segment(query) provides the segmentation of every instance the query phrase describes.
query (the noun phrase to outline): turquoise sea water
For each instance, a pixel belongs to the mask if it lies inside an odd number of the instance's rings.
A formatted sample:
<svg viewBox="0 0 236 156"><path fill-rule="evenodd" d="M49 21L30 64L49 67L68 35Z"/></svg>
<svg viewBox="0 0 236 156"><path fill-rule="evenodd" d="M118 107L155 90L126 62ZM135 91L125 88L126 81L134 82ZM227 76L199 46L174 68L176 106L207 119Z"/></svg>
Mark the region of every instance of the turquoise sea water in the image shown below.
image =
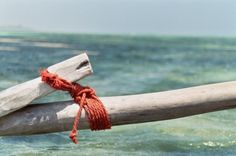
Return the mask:
<svg viewBox="0 0 236 156"><path fill-rule="evenodd" d="M37 77L39 69L45 67L74 56L84 51L88 53L94 70L94 74L80 83L89 85L95 88L99 96L123 95L162 91L218 82L236 80L236 38L163 37L133 36L120 36L69 34L20 33L0 33L0 90L4 89L33 78ZM20 155L24 156L39 155L56 155L60 156L87 155L190 155L236 155L236 114L235 110L227 110L223 111L166 121L113 127L112 130L106 131L92 132L88 130L80 131L78 145L74 145L68 138L68 132L48 134L44 135L9 137L0 137L0 155ZM66 100L71 99L67 93L58 92L37 101L38 102Z"/></svg>

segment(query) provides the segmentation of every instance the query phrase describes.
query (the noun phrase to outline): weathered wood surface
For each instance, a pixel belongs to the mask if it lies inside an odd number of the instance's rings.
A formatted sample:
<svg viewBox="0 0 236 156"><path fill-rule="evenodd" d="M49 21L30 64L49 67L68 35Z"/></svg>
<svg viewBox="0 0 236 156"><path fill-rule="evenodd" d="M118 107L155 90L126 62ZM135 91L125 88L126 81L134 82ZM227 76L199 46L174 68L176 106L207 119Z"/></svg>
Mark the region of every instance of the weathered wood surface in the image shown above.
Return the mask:
<svg viewBox="0 0 236 156"><path fill-rule="evenodd" d="M45 83L41 81L41 78L38 78L31 80L21 84L17 85L5 90L0 92L0 117L17 110L27 105L37 98L44 96L54 91L54 90ZM92 69L87 55L84 53L82 54L74 57L49 67L48 70L49 71L57 74L61 77L70 81L75 81L79 80L88 75L92 73Z"/></svg>
<svg viewBox="0 0 236 156"><path fill-rule="evenodd" d="M229 82L195 87L177 90L155 93L126 96L108 97L102 97L101 99L104 103L110 115L111 119L112 125L118 125L138 123L171 119L183 117L231 108L236 108L236 81L232 82ZM0 118L0 135L23 135L47 133L71 130L74 118L79 107L71 101L60 102L38 105L31 105L27 107ZM84 113L83 114L79 125L79 129L85 129L89 128Z"/></svg>

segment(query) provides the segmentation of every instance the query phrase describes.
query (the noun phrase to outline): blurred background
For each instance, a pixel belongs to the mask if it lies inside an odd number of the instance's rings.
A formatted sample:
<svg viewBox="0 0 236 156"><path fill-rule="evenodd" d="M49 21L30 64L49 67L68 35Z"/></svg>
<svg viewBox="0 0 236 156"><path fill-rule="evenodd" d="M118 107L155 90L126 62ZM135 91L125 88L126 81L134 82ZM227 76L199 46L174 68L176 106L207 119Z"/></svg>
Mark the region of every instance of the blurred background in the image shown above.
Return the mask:
<svg viewBox="0 0 236 156"><path fill-rule="evenodd" d="M236 1L232 0L105 0L40 0L36 1L26 0L0 0L0 89L2 90L36 77L40 68L44 68L51 65L86 51L89 55L94 71L93 75L85 79L80 83L94 87L99 96L108 96L125 95L163 91L205 84L236 80L236 17ZM87 130L80 131L78 145L74 145L68 137L68 132L56 133L44 135L4 137L0 137L0 155L59 155L68 156L81 154L82 155L175 155L235 155L236 137L235 109L222 111L167 121L112 127L112 130L95 132ZM71 99L67 93L56 92L33 103L66 100Z"/></svg>
<svg viewBox="0 0 236 156"><path fill-rule="evenodd" d="M170 35L219 36L234 36L236 32L235 10L236 4L235 0L128 0L130 1L122 0L58 0L40 0L36 1L24 0L2 0L0 3L0 25L2 30L12 30L33 31L50 32L83 33L115 34Z"/></svg>

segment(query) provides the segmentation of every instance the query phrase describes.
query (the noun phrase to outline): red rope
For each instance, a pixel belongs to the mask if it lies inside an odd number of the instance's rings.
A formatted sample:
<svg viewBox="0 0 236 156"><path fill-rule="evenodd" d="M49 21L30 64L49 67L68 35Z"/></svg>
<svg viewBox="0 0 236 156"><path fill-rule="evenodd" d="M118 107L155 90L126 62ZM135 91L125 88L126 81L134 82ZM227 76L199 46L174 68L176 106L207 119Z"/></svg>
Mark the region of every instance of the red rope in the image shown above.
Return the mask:
<svg viewBox="0 0 236 156"><path fill-rule="evenodd" d="M95 93L95 90L87 86L85 87L77 83L72 83L65 80L59 77L58 75L50 73L46 70L41 70L40 73L42 80L43 81L47 83L48 85L57 90L68 91L74 100L75 103L79 104L80 107L76 116L74 120L72 131L70 133L70 137L72 141L76 144L77 142L77 129L81 115L82 110L85 109L86 115L90 124L90 129L93 130L102 130L109 129L111 128L111 124L109 119L108 114L104 106L100 100L98 98Z"/></svg>

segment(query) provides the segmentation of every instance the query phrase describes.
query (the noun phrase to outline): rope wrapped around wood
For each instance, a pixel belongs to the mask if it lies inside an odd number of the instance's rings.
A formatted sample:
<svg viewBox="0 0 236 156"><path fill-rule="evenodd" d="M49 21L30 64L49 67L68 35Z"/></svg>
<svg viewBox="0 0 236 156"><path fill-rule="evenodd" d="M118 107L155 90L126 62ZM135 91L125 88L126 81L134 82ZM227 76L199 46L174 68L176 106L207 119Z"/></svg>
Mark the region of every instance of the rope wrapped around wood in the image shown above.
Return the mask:
<svg viewBox="0 0 236 156"><path fill-rule="evenodd" d="M48 85L57 90L68 91L73 99L75 103L79 104L80 107L74 120L73 126L69 136L70 136L71 140L76 144L78 143L77 138L77 129L81 115L82 110L84 109L90 125L90 129L93 130L101 130L110 129L111 127L111 123L107 112L103 104L95 94L95 90L87 86L83 86L77 83L71 82L70 82L59 77L58 75L51 73L47 70L41 70L40 73L43 82L47 83Z"/></svg>

